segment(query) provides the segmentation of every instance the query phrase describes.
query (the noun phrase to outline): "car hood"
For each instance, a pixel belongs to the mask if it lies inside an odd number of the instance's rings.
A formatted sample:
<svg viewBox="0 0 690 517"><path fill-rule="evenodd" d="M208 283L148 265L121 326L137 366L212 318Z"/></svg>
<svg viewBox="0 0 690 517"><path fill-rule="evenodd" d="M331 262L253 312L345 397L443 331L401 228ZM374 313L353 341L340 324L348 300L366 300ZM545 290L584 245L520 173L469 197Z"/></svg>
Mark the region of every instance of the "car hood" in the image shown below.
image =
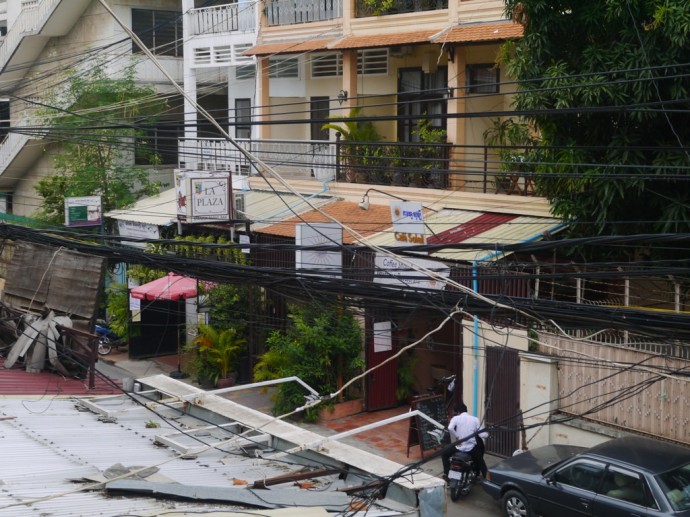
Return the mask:
<svg viewBox="0 0 690 517"><path fill-rule="evenodd" d="M492 472L521 472L527 474L538 474L548 467L571 457L586 450L586 448L574 446L562 445L550 445L529 450L515 455L498 463L493 467L489 469Z"/></svg>

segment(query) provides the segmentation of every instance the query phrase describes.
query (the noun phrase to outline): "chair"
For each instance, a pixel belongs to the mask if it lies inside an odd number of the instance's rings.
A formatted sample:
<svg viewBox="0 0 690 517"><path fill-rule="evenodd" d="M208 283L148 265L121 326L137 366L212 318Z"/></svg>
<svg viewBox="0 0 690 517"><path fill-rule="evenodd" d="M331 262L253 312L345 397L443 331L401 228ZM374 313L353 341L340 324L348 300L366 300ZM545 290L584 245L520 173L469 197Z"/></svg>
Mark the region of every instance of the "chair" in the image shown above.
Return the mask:
<svg viewBox="0 0 690 517"><path fill-rule="evenodd" d="M642 491L639 485L639 480L631 476L618 473L615 473L613 480L615 487L607 492L607 496L626 501L636 503L640 503L642 496Z"/></svg>

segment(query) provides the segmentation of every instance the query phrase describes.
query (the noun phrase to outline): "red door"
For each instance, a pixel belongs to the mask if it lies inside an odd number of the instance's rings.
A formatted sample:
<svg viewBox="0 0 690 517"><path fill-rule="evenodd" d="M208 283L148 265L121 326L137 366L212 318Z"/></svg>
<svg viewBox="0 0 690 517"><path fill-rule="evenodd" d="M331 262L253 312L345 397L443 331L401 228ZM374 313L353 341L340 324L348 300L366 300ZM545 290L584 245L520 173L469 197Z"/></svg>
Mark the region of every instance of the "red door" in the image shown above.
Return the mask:
<svg viewBox="0 0 690 517"><path fill-rule="evenodd" d="M397 406L398 402L396 396L397 382L397 358L383 364L385 360L391 358L398 349L394 337L390 347L375 344L374 335L374 326L371 319L367 317L366 342L366 369L370 370L378 365L382 365L371 372L365 377L366 401L366 411L373 411Z"/></svg>

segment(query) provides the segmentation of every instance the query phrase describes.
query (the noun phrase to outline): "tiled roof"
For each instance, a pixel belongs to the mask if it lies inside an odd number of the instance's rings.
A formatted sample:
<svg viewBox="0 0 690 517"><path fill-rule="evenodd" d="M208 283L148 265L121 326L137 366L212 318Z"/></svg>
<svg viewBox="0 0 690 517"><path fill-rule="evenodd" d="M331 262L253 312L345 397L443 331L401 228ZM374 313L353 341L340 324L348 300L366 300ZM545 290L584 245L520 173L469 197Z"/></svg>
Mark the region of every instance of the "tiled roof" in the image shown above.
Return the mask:
<svg viewBox="0 0 690 517"><path fill-rule="evenodd" d="M344 225L351 228L365 237L378 233L392 226L390 207L385 205L370 205L368 210L363 210L359 208L358 204L353 202L337 201L323 207L322 211L333 217ZM295 225L301 223L309 223L332 222L319 211L312 210L304 213L297 217L292 217L283 221L261 229L260 232L278 236L295 237ZM355 242L355 238L346 231L343 231L343 244L351 244Z"/></svg>
<svg viewBox="0 0 690 517"><path fill-rule="evenodd" d="M384 34L374 34L355 36L346 36L328 47L334 50L340 50L362 48L368 48L429 43L430 38L435 34L435 31L423 30L425 31L404 32L400 32Z"/></svg>
<svg viewBox="0 0 690 517"><path fill-rule="evenodd" d="M499 21L501 22L482 23L459 25L432 38L433 43L464 43L494 41L502 41L510 39L520 38L524 35L524 30L523 26L510 21Z"/></svg>
<svg viewBox="0 0 690 517"><path fill-rule="evenodd" d="M276 54L287 54L321 50L326 50L329 44L335 41L335 39L320 39L280 42L260 44L244 52L244 55L251 56L251 55L266 56Z"/></svg>

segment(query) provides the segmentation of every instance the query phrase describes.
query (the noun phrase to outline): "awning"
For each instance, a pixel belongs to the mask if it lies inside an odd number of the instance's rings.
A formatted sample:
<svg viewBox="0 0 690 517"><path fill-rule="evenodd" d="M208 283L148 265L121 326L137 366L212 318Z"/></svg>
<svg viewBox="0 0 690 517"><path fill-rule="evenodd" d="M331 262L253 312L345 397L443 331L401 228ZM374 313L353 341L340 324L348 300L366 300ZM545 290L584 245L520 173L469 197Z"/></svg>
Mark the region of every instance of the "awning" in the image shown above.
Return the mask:
<svg viewBox="0 0 690 517"><path fill-rule="evenodd" d="M277 54L285 54L300 53L312 51L328 50L328 45L337 40L331 37L330 39L323 39L303 40L280 42L260 44L244 52L243 55L248 56L256 55L257 56L267 56Z"/></svg>
<svg viewBox="0 0 690 517"><path fill-rule="evenodd" d="M141 300L175 301L185 299L197 297L197 280L192 278L182 276L169 272L166 276L132 289L131 292L132 297Z"/></svg>
<svg viewBox="0 0 690 517"><path fill-rule="evenodd" d="M511 21L504 21L483 23L463 24L455 26L431 37L431 42L443 44L452 43L473 43L499 41L520 38L524 35L524 27Z"/></svg>
<svg viewBox="0 0 690 517"><path fill-rule="evenodd" d="M424 31L403 32L399 32L384 34L375 34L354 36L347 36L337 41L328 47L333 50L340 50L381 47L430 43L430 39L437 31L422 30Z"/></svg>
<svg viewBox="0 0 690 517"><path fill-rule="evenodd" d="M529 216L507 213L445 209L425 217L424 222L427 229L427 244L450 245L463 243L468 247L461 249L455 249L451 246L445 249L439 249L429 253L429 258L467 262L492 262L504 258L512 253L501 249L489 250L478 248L472 248L472 244L490 245L499 244L513 244L541 240L546 235L556 233L566 227L558 218ZM385 231L369 238L369 243L380 246L395 246L396 242L393 232Z"/></svg>

